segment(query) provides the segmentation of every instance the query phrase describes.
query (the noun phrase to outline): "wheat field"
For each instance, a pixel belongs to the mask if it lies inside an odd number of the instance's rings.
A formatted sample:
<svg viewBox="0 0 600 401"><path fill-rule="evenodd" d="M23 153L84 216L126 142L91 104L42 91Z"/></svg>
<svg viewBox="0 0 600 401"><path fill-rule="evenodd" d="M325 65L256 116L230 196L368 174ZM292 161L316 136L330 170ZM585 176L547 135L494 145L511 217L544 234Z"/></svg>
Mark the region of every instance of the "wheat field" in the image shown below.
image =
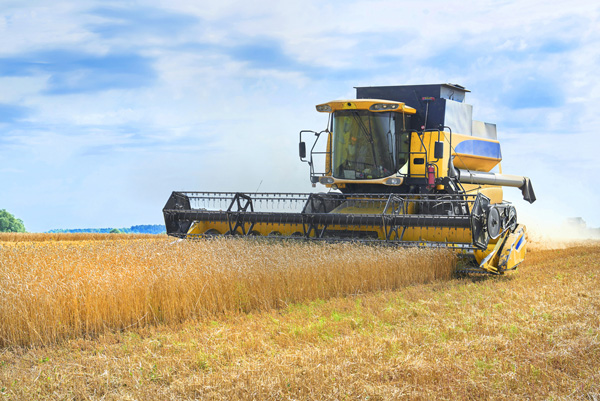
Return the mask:
<svg viewBox="0 0 600 401"><path fill-rule="evenodd" d="M164 237L104 239L99 237L92 240L56 241L8 241L0 243L0 279L2 345L0 349L0 400L432 400L528 399L537 400L600 400L600 242L581 243L533 244L518 271L502 276L449 277L454 258L437 252L363 247L350 244L329 246L243 241L174 242ZM423 274L433 266L441 269L435 274Z"/></svg>
<svg viewBox="0 0 600 401"><path fill-rule="evenodd" d="M268 310L299 302L394 289L407 285L451 278L456 262L455 257L447 251L439 250L397 249L351 244L310 244L291 242L268 243L239 239L220 239L201 241L174 241L165 237L129 237L125 235L62 235L13 235L0 242L0 347L15 345L45 345L82 336L93 337L108 330L123 330L151 325L180 323L188 319L213 319L217 316Z"/></svg>

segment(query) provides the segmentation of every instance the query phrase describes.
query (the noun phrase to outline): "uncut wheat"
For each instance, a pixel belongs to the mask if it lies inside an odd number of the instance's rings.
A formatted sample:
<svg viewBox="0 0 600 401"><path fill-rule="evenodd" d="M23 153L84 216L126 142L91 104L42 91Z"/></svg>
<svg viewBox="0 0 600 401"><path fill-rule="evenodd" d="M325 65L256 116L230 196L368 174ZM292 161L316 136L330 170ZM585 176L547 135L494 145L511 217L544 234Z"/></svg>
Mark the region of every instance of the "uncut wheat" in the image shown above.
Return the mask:
<svg viewBox="0 0 600 401"><path fill-rule="evenodd" d="M452 277L456 258L446 250L400 249L350 244L335 244L269 243L246 240L224 239L175 243L164 239L17 242L0 246L0 346L43 344L80 336L94 336L106 330L119 330L149 325L180 322L187 319L213 319L219 315L277 308L292 303L398 288L405 285Z"/></svg>

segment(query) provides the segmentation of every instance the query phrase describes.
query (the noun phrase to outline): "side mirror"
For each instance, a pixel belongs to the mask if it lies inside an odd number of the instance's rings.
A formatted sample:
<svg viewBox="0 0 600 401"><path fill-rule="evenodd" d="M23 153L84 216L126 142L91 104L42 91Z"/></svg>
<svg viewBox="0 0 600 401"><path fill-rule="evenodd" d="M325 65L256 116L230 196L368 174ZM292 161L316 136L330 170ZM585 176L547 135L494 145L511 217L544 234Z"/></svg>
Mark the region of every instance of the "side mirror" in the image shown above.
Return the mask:
<svg viewBox="0 0 600 401"><path fill-rule="evenodd" d="M306 158L306 146L305 142L300 142L299 145L299 155L301 160Z"/></svg>

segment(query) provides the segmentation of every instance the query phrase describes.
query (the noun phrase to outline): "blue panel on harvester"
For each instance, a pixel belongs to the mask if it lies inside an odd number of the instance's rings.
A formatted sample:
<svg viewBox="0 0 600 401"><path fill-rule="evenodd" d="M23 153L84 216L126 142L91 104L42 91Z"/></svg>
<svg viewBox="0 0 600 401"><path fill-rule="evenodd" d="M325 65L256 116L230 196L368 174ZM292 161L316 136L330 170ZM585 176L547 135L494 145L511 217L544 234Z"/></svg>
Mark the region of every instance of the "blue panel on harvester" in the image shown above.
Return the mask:
<svg viewBox="0 0 600 401"><path fill-rule="evenodd" d="M456 145L455 149L456 153L466 154L471 155L477 156L488 157L498 159L502 159L501 153L500 144L495 142L491 142L478 140L466 140Z"/></svg>

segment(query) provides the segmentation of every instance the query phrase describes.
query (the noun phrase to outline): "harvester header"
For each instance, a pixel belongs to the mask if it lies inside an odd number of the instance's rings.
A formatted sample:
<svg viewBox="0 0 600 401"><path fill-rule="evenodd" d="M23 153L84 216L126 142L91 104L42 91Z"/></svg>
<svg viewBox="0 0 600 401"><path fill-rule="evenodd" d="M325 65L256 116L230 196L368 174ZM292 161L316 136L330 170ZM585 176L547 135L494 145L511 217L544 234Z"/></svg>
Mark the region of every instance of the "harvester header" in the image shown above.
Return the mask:
<svg viewBox="0 0 600 401"><path fill-rule="evenodd" d="M525 227L518 223L515 207L503 200L503 185L520 188L525 199L532 203L536 199L529 178L502 173L502 155L495 124L472 120L472 106L465 102L466 89L459 84L357 87L357 98L331 101L317 105L317 111L328 115L326 128L322 131L302 130L299 136L299 157L309 165L311 183L324 185L328 192L299 194L273 193L249 194L237 193L174 192L163 210L168 234L184 238L205 237L215 235L257 235L278 238L331 241L350 240L405 246L448 247L473 258L475 271L498 274L516 267L524 259L526 246Z"/></svg>

